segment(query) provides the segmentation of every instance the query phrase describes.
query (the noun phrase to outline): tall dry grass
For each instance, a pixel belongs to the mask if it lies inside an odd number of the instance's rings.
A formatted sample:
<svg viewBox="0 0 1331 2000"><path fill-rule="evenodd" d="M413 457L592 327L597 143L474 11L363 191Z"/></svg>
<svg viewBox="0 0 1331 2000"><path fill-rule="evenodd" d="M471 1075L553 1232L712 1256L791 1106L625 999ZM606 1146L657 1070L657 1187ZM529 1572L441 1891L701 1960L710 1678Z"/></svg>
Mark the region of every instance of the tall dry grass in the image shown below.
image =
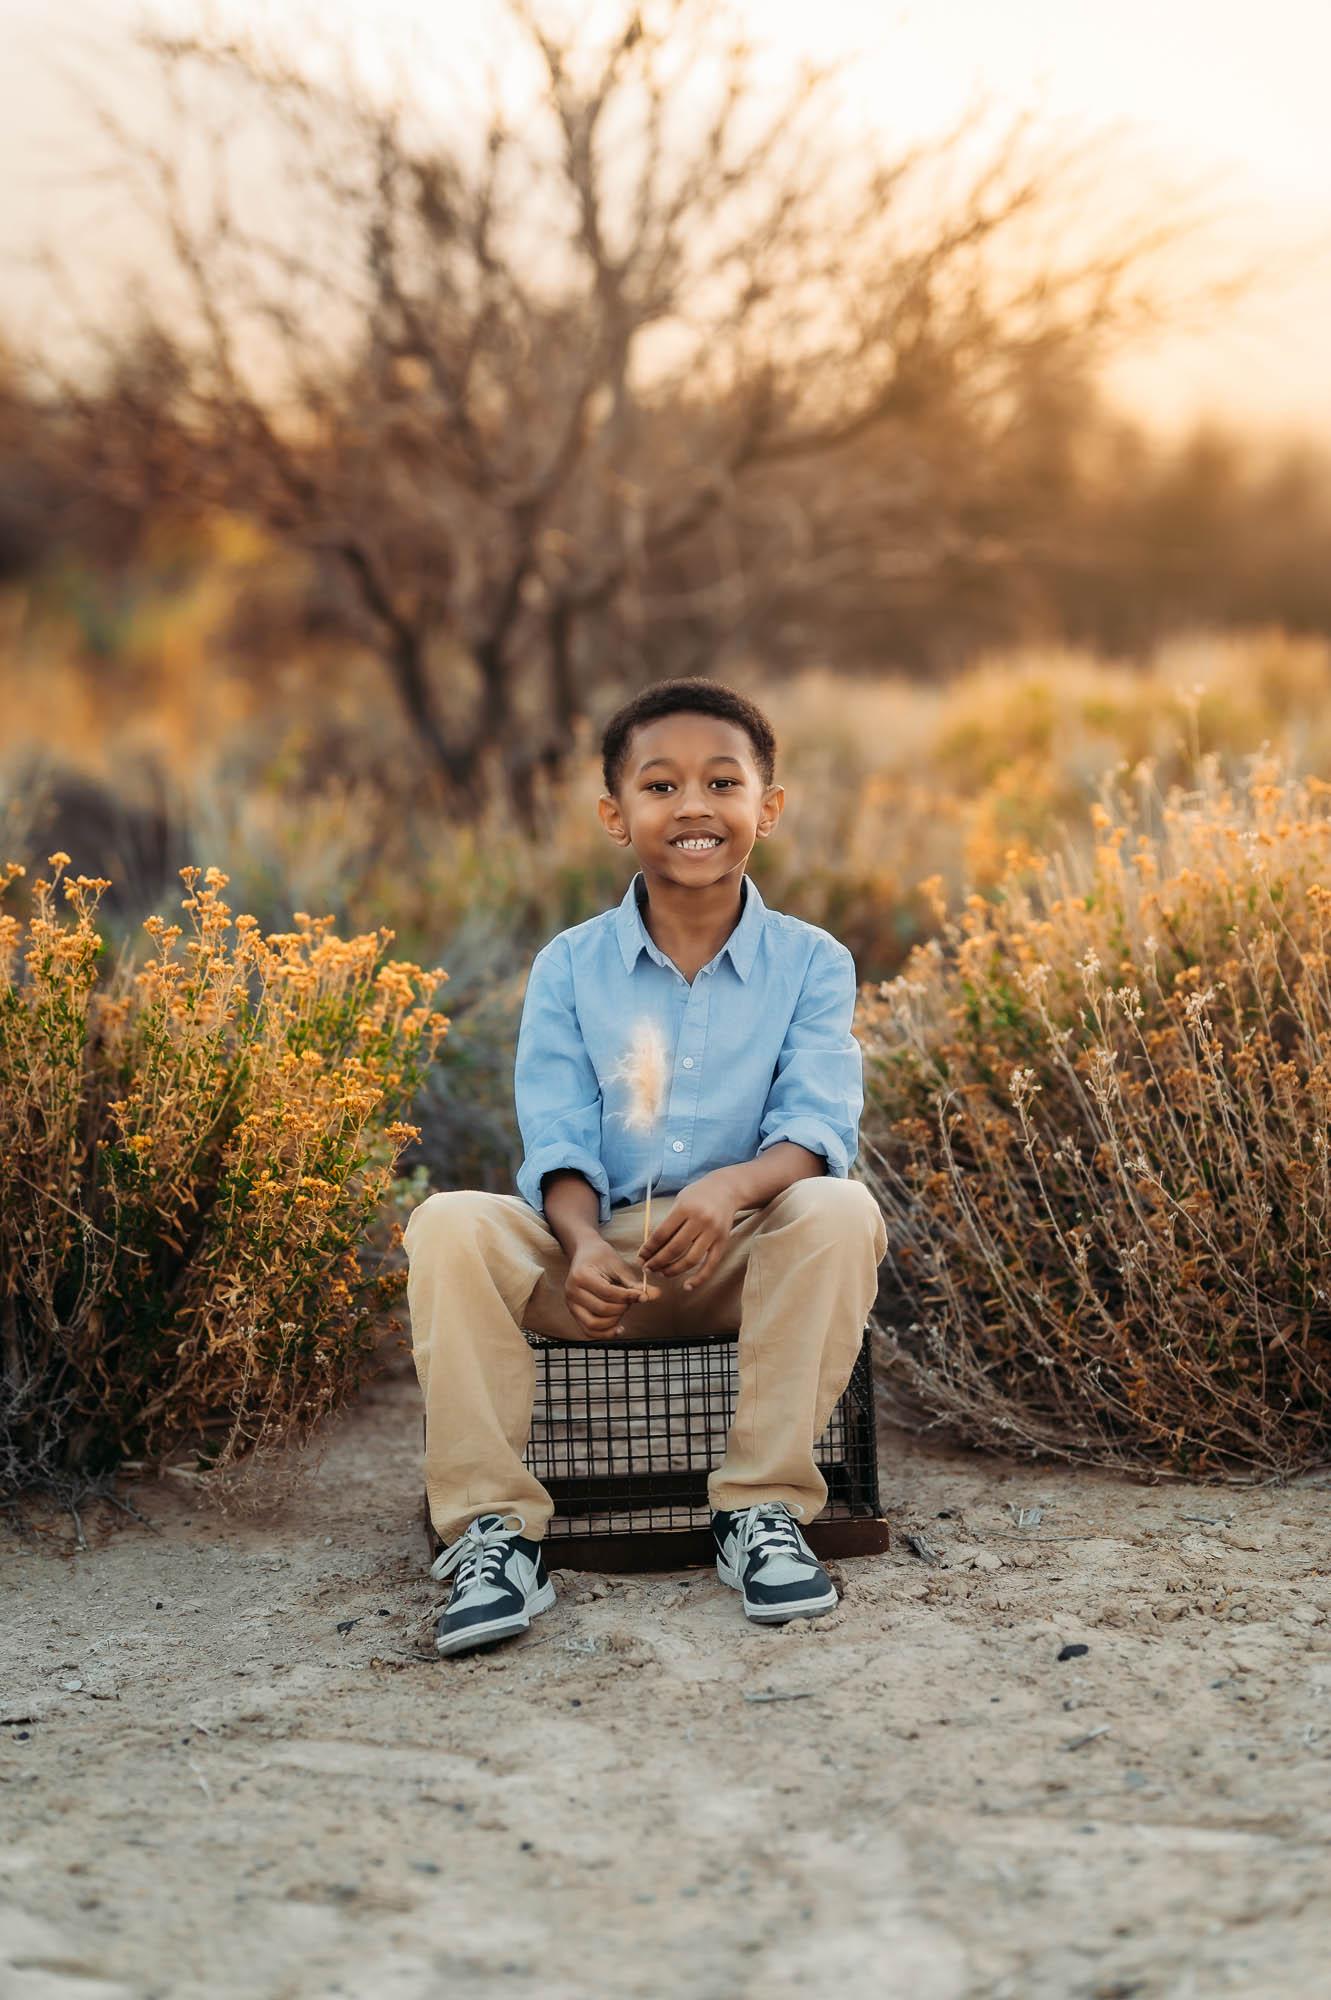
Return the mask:
<svg viewBox="0 0 1331 2000"><path fill-rule="evenodd" d="M339 940L326 920L297 915L294 930L265 936L251 916L231 917L220 871L187 869L182 926L149 918L147 955L102 977L104 946L96 920L105 880L68 874L65 854L31 888L28 916L0 915L0 1501L37 1488L74 1497L130 1461L157 1463L186 1448L216 1477L263 1448L304 1433L349 1393L369 1358L373 1312L394 1296L399 1280L364 1271L357 1252L387 1193L394 1157L416 1131L394 1115L411 1100L446 1024L431 1003L439 976L384 957L389 932ZM5 889L20 887L21 869L3 871Z"/></svg>
<svg viewBox="0 0 1331 2000"><path fill-rule="evenodd" d="M440 1185L510 1186L518 1146L508 1085L525 966L554 931L589 917L622 895L628 864L604 838L592 810L600 781L590 732L570 773L539 800L534 838L516 825L501 800L468 825L442 814L375 659L295 626L301 585L242 524L218 521L201 554L164 545L157 565L108 605L87 580L0 593L0 695L7 726L0 762L0 834L8 851L34 861L58 845L74 855L77 870L117 878L99 919L113 947L134 940L140 915L160 905L179 865L216 858L264 929L281 929L292 906L329 912L344 933L391 926L406 957L450 966L453 1032L413 1114L424 1134L410 1158ZM1172 642L1137 669L1057 648L987 659L944 689L811 672L773 686L752 662L725 669L774 713L789 801L779 837L757 850L754 871L768 900L843 937L866 980L891 976L938 927L933 883L948 907L1066 838L1082 838L1086 804L1107 775L1148 758L1167 787L1206 749L1232 767L1264 741L1305 769L1331 770L1331 647L1259 633Z"/></svg>
<svg viewBox="0 0 1331 2000"><path fill-rule="evenodd" d="M590 731L567 777L539 799L534 837L518 827L501 799L470 825L444 817L379 663L368 653L297 627L301 581L242 523L219 519L196 550L165 544L156 563L116 594L79 575L0 593L0 696L6 723L0 758L0 830L7 850L33 860L62 845L86 873L136 872L142 910L183 862L217 859L245 907L274 929L293 905L333 912L342 928L392 927L409 955L434 959L446 946L460 1024L472 998L517 975L552 932L592 914L623 891L625 861L603 838L591 808L600 782ZM866 978L889 976L934 925L920 882L939 877L949 899L997 884L1012 858L1042 851L1079 825L1105 774L1150 759L1162 787L1181 780L1200 749L1233 763L1265 745L1303 770L1331 770L1331 646L1270 632L1172 641L1137 667L1050 647L986 659L945 687L816 671L772 685L757 662L732 661L722 670L773 711L790 799L780 838L758 850L759 884L780 905L843 936ZM442 701L466 705L455 663L438 662ZM72 778L103 788L107 809L74 788ZM110 917L137 914L123 895Z"/></svg>
<svg viewBox="0 0 1331 2000"><path fill-rule="evenodd" d="M991 899L978 896L892 981L865 995L861 1024L869 1071L868 1176L890 1222L890 1339L897 1376L925 1413L985 1445L1192 1474L1285 1475L1331 1458L1331 786L1261 761L1240 788L1225 785L1211 760L1194 788L1160 800L1148 782L1114 792L1093 811L1094 848L1010 870Z"/></svg>

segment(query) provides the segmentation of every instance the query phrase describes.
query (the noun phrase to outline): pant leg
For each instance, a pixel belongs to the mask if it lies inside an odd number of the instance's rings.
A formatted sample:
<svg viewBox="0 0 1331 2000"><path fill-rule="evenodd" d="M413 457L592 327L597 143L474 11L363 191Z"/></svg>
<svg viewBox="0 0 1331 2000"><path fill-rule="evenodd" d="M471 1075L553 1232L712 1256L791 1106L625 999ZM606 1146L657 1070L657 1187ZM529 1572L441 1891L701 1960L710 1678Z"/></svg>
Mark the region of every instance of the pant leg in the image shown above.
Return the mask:
<svg viewBox="0 0 1331 2000"><path fill-rule="evenodd" d="M875 1201L862 1184L826 1176L796 1181L764 1207L739 1218L720 1266L697 1298L697 1312L718 1327L738 1324L738 1398L723 1460L708 1479L709 1504L714 1509L736 1510L762 1500L784 1500L811 1522L826 1503L827 1485L816 1465L813 1451L853 1370L876 1291L878 1265L886 1249L885 1227Z"/></svg>
<svg viewBox="0 0 1331 2000"><path fill-rule="evenodd" d="M522 1461L531 1423L536 1361L521 1331L534 1292L548 1289L554 1273L566 1266L562 1250L544 1221L522 1198L466 1191L433 1194L409 1217L404 1239L409 1261L408 1299L415 1364L426 1407L425 1478L432 1522L445 1541L454 1539L479 1513L519 1514L527 1537L540 1540L552 1512L551 1499Z"/></svg>
<svg viewBox="0 0 1331 2000"><path fill-rule="evenodd" d="M886 1241L881 1216L864 1187L828 1177L797 1182L763 1208L739 1217L717 1270L700 1290L686 1294L679 1280L657 1280L662 1297L626 1311L625 1339L739 1329L739 1396L724 1460L708 1481L711 1506L733 1510L759 1499L786 1499L810 1521L826 1502L825 1487L812 1452L853 1369ZM528 1537L540 1539L553 1511L549 1496L523 1462L532 1414L536 1364L521 1327L580 1342L588 1337L569 1313L562 1294L568 1261L544 1220L521 1198L472 1192L435 1194L413 1212L406 1229L413 1353L427 1408L426 1483L435 1530L450 1540L481 1512L519 1514ZM604 1234L629 1260L642 1236L642 1205L614 1214Z"/></svg>

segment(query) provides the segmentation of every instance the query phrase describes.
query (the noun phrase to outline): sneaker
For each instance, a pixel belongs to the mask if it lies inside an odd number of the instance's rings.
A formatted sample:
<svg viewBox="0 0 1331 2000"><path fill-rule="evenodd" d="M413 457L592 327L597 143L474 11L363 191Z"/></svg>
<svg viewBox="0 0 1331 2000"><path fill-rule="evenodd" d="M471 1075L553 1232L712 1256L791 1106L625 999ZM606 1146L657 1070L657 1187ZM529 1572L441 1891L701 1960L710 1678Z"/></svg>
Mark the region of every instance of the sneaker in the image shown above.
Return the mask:
<svg viewBox="0 0 1331 2000"><path fill-rule="evenodd" d="M717 1574L721 1581L743 1592L744 1611L751 1620L774 1623L821 1615L834 1609L839 1601L832 1581L807 1544L797 1524L798 1510L782 1502L767 1502L733 1512L713 1511L711 1525L717 1548Z"/></svg>
<svg viewBox="0 0 1331 2000"><path fill-rule="evenodd" d="M451 1596L436 1625L436 1650L445 1656L496 1642L526 1630L532 1617L553 1607L556 1595L547 1573L539 1543L520 1535L526 1521L519 1515L486 1514L471 1522L460 1538L442 1552L432 1565L430 1574L439 1581L456 1572ZM517 1521L517 1531L505 1524Z"/></svg>

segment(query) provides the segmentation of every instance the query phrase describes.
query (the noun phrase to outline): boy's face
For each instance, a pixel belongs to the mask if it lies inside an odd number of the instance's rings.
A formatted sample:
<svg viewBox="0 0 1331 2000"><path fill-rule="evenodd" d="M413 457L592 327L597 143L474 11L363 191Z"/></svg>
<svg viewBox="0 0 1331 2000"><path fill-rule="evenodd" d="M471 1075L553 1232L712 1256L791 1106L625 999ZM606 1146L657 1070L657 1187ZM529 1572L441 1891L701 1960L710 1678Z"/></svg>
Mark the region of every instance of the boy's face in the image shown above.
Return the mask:
<svg viewBox="0 0 1331 2000"><path fill-rule="evenodd" d="M737 724L694 712L681 712L641 725L632 732L615 794L601 797L599 814L612 840L634 850L645 876L696 889L711 887L742 872L756 841L774 830L785 800L782 787L764 785L748 733Z"/></svg>

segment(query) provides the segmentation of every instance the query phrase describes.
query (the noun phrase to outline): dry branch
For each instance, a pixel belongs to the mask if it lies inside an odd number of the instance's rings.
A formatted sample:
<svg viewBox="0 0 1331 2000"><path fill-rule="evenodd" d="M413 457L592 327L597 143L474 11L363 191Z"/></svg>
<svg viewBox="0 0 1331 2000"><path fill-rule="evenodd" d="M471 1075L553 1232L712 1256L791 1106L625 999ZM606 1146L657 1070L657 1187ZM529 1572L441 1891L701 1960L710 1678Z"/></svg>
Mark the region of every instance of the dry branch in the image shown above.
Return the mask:
<svg viewBox="0 0 1331 2000"><path fill-rule="evenodd" d="M738 641L779 650L781 634L867 592L880 607L887 581L988 558L995 504L962 489L955 468L982 466L1056 380L1079 396L1107 342L1137 324L1152 299L1159 230L1124 232L1092 253L1031 257L1022 232L1051 212L1077 163L1051 157L1019 126L964 174L973 126L897 157L832 141L833 78L805 72L773 103L760 90L755 52L722 10L695 0L628 8L605 34L560 32L536 0L508 0L507 28L541 77L537 97L519 121L503 104L458 103L454 131L404 94L385 101L346 73L332 82L251 40L146 34L177 124L170 144L106 123L134 203L154 218L176 294L107 341L112 388L63 387L93 481L172 483L178 498L247 512L337 578L340 616L379 651L417 739L457 809L471 812L498 776L526 810L537 771L561 766L588 711L661 668L706 668ZM257 208L236 193L236 135L267 148L282 196Z"/></svg>

